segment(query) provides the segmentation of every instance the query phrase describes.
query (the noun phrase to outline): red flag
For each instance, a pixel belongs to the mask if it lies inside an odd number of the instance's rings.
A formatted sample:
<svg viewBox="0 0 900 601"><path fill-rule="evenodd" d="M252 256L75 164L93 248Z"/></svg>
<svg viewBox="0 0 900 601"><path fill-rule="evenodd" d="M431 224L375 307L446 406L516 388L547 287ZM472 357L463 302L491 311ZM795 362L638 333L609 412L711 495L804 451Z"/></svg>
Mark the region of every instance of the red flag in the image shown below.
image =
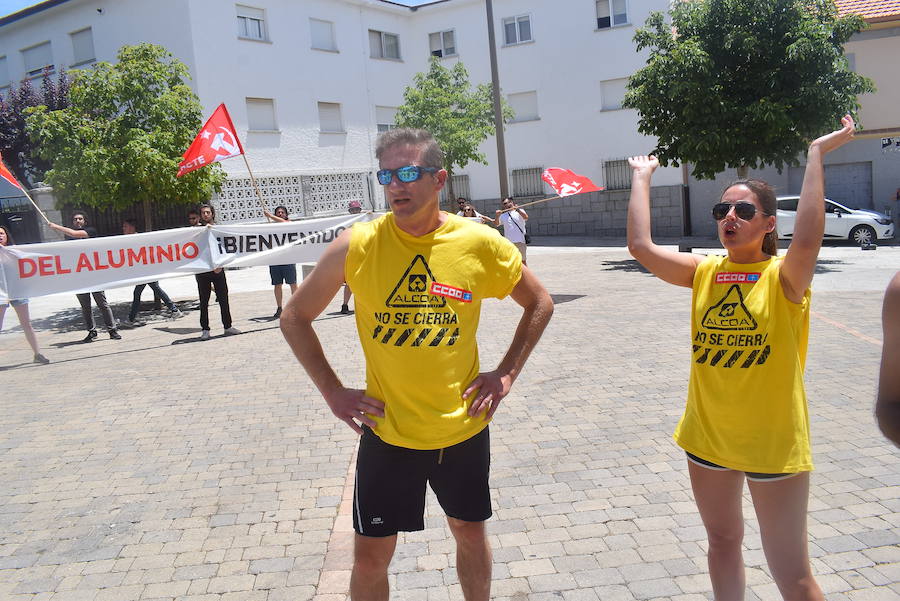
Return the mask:
<svg viewBox="0 0 900 601"><path fill-rule="evenodd" d="M561 197L588 192L601 191L605 188L596 186L589 178L577 174L567 169L557 168L547 168L542 175L542 179L550 185L557 193Z"/></svg>
<svg viewBox="0 0 900 601"><path fill-rule="evenodd" d="M183 161L179 164L178 177L209 164L240 155L244 152L224 103L219 105L205 124L183 156Z"/></svg>
<svg viewBox="0 0 900 601"><path fill-rule="evenodd" d="M0 177L19 189L24 191L24 187L18 182L13 174L7 169L5 165L2 161L2 156L0 156Z"/></svg>

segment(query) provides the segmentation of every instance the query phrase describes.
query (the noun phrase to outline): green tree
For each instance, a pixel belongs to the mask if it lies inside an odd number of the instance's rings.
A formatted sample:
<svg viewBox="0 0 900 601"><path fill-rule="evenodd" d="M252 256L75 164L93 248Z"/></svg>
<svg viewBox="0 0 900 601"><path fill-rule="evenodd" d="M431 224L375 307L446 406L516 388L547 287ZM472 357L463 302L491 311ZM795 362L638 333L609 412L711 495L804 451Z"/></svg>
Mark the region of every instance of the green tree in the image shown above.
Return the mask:
<svg viewBox="0 0 900 601"><path fill-rule="evenodd" d="M396 124L401 127L412 127L428 130L440 144L445 156L445 168L448 172L448 198L452 200L455 196L452 184L452 177L455 170L464 168L470 161L487 164L486 156L479 150L480 144L495 132L492 91L490 84L480 84L473 89L464 65L458 61L451 69L445 68L437 57L432 57L427 72L416 74L413 79L414 84L407 87L404 93L404 103L397 111ZM501 98L504 124L514 116L512 109Z"/></svg>
<svg viewBox="0 0 900 601"><path fill-rule="evenodd" d="M749 167L795 165L811 139L832 129L841 115L858 111L857 94L874 91L873 82L850 71L842 46L865 25L859 16L838 17L833 0L677 0L671 7L671 23L666 23L662 14L654 12L634 37L638 49L650 48L648 63L630 78L624 105L640 111L639 132L657 137L655 153L662 165L691 162L695 178L711 178L727 168L737 168L741 177Z"/></svg>
<svg viewBox="0 0 900 601"><path fill-rule="evenodd" d="M134 46L124 46L119 50L116 64L101 62L88 71L74 72L70 91L71 107L53 111L38 106L28 118L28 132L38 143L39 155L53 164L45 176L60 202L104 208L122 209L141 202L147 229L151 229L152 205L176 205L205 201L221 184L225 175L217 163L176 179L178 164L201 126L201 104L186 82L189 77L187 67L161 46L144 43Z"/></svg>
<svg viewBox="0 0 900 601"><path fill-rule="evenodd" d="M26 131L26 120L30 107L45 106L50 110L57 110L67 107L69 103L69 82L65 72L61 72L54 81L48 68L44 71L41 85L37 90L28 78L24 79L4 95L0 95L0 152L4 161L20 182L29 187L42 180L46 171L50 168L50 163L38 157L32 141Z"/></svg>

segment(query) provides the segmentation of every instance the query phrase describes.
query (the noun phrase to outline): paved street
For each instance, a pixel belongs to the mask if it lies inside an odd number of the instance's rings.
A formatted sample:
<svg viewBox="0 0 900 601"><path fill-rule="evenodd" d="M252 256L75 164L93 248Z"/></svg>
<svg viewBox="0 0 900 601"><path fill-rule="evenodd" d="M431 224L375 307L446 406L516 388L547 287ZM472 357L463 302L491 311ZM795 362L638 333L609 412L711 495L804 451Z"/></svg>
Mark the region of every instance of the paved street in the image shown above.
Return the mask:
<svg viewBox="0 0 900 601"><path fill-rule="evenodd" d="M200 343L197 310L173 322L149 311L147 326L122 331L123 340L81 344L80 311L73 294L32 300L33 319L50 365L36 367L11 309L0 337L0 601L121 601L144 600L223 601L344 601L349 578L351 527L348 507L356 435L330 413L288 350L271 315L275 307L265 267L230 272L232 311L243 336L223 337L216 307L210 308L214 339ZM689 290L672 287L641 271L621 247L529 247L529 262L557 301L556 313L542 341L491 427L494 516L488 524L494 551L493 598L499 601L711 600L705 557L705 535L693 502L684 455L670 437L683 408L690 359ZM900 599L900 451L882 438L871 416L880 354L882 292L900 263L900 246L867 251L844 246L824 249L814 287L807 379L815 462L809 520L814 571L829 600L884 601ZM401 536L391 571L392 599L435 601L461 600L451 538L434 498L429 496L427 530ZM337 314L337 300L316 324L328 355L346 384L363 387L363 362L353 319ZM479 336L482 366L495 366L508 345L520 313L513 301L486 301ZM781 599L766 569L754 520L749 519L745 542L749 600ZM183 309L195 308L196 288L192 277L161 283ZM126 316L131 289L109 291L119 320Z"/></svg>

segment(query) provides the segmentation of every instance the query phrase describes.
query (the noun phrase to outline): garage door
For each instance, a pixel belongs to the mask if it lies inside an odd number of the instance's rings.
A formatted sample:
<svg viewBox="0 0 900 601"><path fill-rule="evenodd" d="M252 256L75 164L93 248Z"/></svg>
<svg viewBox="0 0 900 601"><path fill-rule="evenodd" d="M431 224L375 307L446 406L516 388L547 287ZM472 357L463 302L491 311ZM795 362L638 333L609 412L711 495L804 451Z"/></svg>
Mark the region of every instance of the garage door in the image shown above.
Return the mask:
<svg viewBox="0 0 900 601"><path fill-rule="evenodd" d="M854 163L834 164L825 166L825 195L829 198L852 208L873 208L872 191L872 168L870 162L858 162ZM804 172L804 167L791 168L789 173L791 194L800 194Z"/></svg>

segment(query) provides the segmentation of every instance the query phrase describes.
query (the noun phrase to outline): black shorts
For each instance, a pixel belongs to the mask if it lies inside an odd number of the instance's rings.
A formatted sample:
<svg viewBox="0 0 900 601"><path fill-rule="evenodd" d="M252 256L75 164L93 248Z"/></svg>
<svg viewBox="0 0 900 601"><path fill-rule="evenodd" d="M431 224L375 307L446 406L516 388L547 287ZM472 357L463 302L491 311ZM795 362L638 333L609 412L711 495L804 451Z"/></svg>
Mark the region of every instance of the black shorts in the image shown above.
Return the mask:
<svg viewBox="0 0 900 601"><path fill-rule="evenodd" d="M287 264L285 265L270 265L269 268L272 285L291 284L296 284L297 281L296 264Z"/></svg>
<svg viewBox="0 0 900 601"><path fill-rule="evenodd" d="M744 472L748 480L753 481L770 481L787 478L795 475L800 472L790 473L772 473ZM724 467L699 457L689 452L685 452L689 461L707 468L719 471L739 471Z"/></svg>
<svg viewBox="0 0 900 601"><path fill-rule="evenodd" d="M354 530L360 535L375 537L391 536L400 531L418 531L424 529L426 483L430 485L446 515L463 521L478 522L487 520L492 514L489 488L490 442L488 427L467 440L447 448L436 450L417 450L386 444L370 429L364 426L360 442L356 468L353 511Z"/></svg>

